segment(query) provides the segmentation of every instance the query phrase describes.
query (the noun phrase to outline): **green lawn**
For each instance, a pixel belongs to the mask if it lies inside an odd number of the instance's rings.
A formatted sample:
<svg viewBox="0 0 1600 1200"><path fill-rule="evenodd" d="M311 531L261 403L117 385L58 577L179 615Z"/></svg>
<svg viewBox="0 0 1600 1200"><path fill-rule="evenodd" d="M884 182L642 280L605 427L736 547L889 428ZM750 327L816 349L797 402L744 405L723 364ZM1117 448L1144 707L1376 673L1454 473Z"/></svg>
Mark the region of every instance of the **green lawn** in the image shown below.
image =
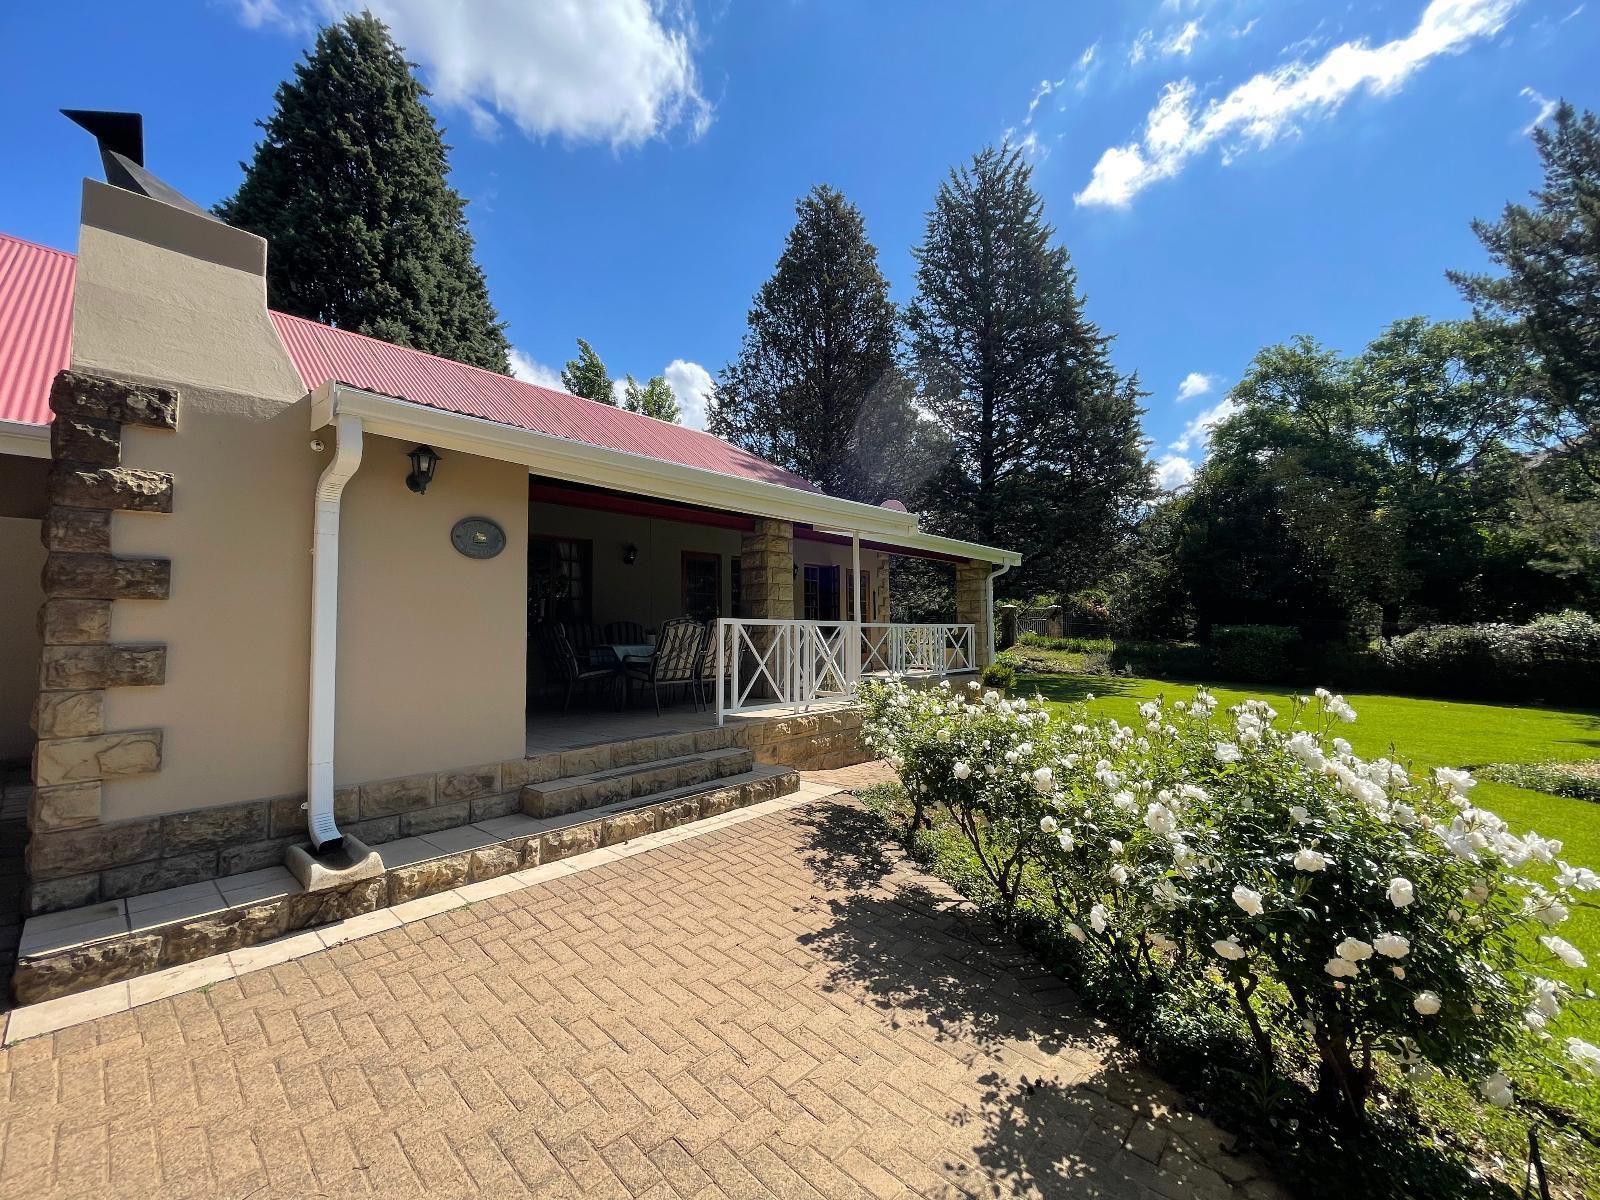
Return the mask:
<svg viewBox="0 0 1600 1200"><path fill-rule="evenodd" d="M1570 761L1600 757L1600 710L1564 710L1454 702L1393 696L1349 694L1359 720L1339 730L1363 757L1394 756L1420 769L1438 766L1477 767L1496 762ZM1563 859L1600 870L1600 804L1482 781L1472 792L1473 801L1500 814L1519 834L1531 828L1564 842ZM1577 1119L1560 1162L1583 1178L1577 1187L1600 1185L1600 1088L1575 1088L1554 1073L1529 1069L1512 1073L1523 1095L1552 1108L1552 1117L1561 1124L1560 1108ZM1040 693L1058 705L1078 703L1093 694L1092 710L1135 725L1137 704L1162 695L1171 701L1192 695L1194 685L1137 678L1028 674L1020 678L1017 695ZM1443 1084L1420 1089L1422 1106L1429 1116L1517 1162L1527 1123L1525 1110L1506 1114L1481 1106L1461 1088ZM1578 908L1558 932L1588 955L1595 971L1600 971L1600 908ZM1569 1034L1600 1044L1600 1002L1571 1007L1551 1029L1557 1045ZM1248 697L1266 698L1287 718L1293 690L1261 686L1243 688L1209 688L1224 708ZM1553 963L1545 973L1582 991L1591 972L1566 970ZM1553 1124L1543 1135L1553 1140L1559 1136Z"/></svg>

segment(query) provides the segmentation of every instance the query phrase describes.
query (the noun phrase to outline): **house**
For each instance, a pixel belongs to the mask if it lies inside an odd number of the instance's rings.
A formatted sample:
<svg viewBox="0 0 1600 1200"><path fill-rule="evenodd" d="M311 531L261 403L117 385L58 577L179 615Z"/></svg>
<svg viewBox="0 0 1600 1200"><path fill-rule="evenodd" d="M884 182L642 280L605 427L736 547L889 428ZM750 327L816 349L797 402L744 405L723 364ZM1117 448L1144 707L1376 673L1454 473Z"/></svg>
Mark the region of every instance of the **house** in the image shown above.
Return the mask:
<svg viewBox="0 0 1600 1200"><path fill-rule="evenodd" d="M267 309L264 241L124 175L121 186L85 180L77 256L0 238L0 755L33 758L25 932L14 986L26 1002L122 978L588 848L794 788L794 767L865 758L849 690L862 674L897 669L934 677L977 670L992 656L992 579L1016 554L923 533L903 507L845 502L718 438ZM956 609L945 624L906 626L889 622L890 559L900 554L946 562L956 579ZM615 680L624 652L647 674L650 636L679 638L692 615L695 687L629 694ZM573 659L595 693L564 712L565 665Z"/></svg>

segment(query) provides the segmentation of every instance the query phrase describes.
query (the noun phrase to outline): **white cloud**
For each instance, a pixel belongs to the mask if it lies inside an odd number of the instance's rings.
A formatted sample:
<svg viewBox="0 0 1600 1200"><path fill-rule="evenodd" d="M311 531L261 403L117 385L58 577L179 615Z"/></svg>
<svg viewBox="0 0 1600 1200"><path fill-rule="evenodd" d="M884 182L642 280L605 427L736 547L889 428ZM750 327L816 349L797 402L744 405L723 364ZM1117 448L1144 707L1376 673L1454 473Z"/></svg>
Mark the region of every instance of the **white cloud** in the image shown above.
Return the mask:
<svg viewBox="0 0 1600 1200"><path fill-rule="evenodd" d="M711 107L701 94L693 52L694 25L686 10L648 0L585 0L581 3L528 3L524 0L475 0L470 4L423 0L238 0L241 20L254 29L270 24L292 29L305 22L334 20L346 12L369 8L389 25L409 57L423 65L425 80L441 107L460 110L481 135L505 119L532 137L558 136L573 141L633 146L682 128L699 137L711 123Z"/></svg>
<svg viewBox="0 0 1600 1200"><path fill-rule="evenodd" d="M1212 390L1216 381L1212 376L1198 372L1190 372L1182 380L1179 385L1176 398L1179 403L1207 394Z"/></svg>
<svg viewBox="0 0 1600 1200"><path fill-rule="evenodd" d="M713 389L713 380L708 371L700 364L676 358L668 365L663 373L677 400L680 410L680 420L683 425L697 429L704 429L707 413L707 403Z"/></svg>
<svg viewBox="0 0 1600 1200"><path fill-rule="evenodd" d="M1532 134L1533 130L1552 117L1559 105L1558 101L1549 99L1531 87L1524 87L1519 93L1521 97L1528 99L1538 107L1537 115L1521 130L1524 135Z"/></svg>
<svg viewBox="0 0 1600 1200"><path fill-rule="evenodd" d="M1437 56L1462 52L1471 42L1497 35L1522 0L1431 0L1410 34L1373 47L1362 39L1337 45L1312 64L1296 60L1253 77L1224 96L1200 106L1196 86L1187 78L1168 84L1148 116L1140 139L1105 150L1086 186L1073 197L1078 204L1126 207L1146 186L1177 175L1192 158L1220 144L1225 162L1251 146L1262 147L1297 129L1298 119L1331 114L1358 90L1381 96L1395 93L1412 74Z"/></svg>
<svg viewBox="0 0 1600 1200"><path fill-rule="evenodd" d="M1162 44L1161 48L1163 55L1188 57L1201 34L1199 22L1192 19L1180 29L1171 34Z"/></svg>
<svg viewBox="0 0 1600 1200"><path fill-rule="evenodd" d="M1240 407L1228 398L1224 398L1211 408L1200 413L1190 421L1181 434L1170 444L1170 449L1181 454L1196 452L1202 457L1208 450L1212 429L1216 424L1238 412Z"/></svg>
<svg viewBox="0 0 1600 1200"><path fill-rule="evenodd" d="M1246 37L1252 32L1259 22L1259 18L1252 17L1243 26L1237 27L1230 30L1230 37L1237 39Z"/></svg>
<svg viewBox="0 0 1600 1200"><path fill-rule="evenodd" d="M1137 67L1147 59L1189 56L1202 34L1199 20L1190 20L1183 25L1175 28L1158 41L1152 29L1143 29L1136 37L1129 50L1129 64Z"/></svg>
<svg viewBox="0 0 1600 1200"><path fill-rule="evenodd" d="M540 363L513 347L509 352L511 374L517 379L555 390L564 390L559 371Z"/></svg>
<svg viewBox="0 0 1600 1200"><path fill-rule="evenodd" d="M1195 476L1196 468L1191 460L1176 454L1167 454L1156 462L1156 484L1162 491L1172 491L1191 482Z"/></svg>

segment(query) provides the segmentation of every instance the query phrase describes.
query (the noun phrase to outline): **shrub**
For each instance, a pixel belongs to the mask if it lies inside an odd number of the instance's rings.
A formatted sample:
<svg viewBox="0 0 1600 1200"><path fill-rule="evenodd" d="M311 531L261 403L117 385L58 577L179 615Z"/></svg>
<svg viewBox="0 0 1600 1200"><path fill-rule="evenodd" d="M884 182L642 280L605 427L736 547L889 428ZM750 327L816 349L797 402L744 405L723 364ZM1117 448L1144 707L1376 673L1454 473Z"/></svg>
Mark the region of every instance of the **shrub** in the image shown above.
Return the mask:
<svg viewBox="0 0 1600 1200"><path fill-rule="evenodd" d="M1499 699L1543 699L1581 703L1592 697L1600 683L1600 623L1586 614L1570 611L1541 617L1524 626L1485 624L1462 626L1429 626L1383 643L1380 654L1396 685L1425 693Z"/></svg>
<svg viewBox="0 0 1600 1200"><path fill-rule="evenodd" d="M1600 802L1600 762L1574 763L1492 764L1479 770L1477 774L1482 778L1523 788L1576 799Z"/></svg>
<svg viewBox="0 0 1600 1200"><path fill-rule="evenodd" d="M1305 1055L1318 1065L1319 1097L1329 1112L1360 1124L1383 1055L1414 1072L1435 1068L1472 1080L1495 1105L1511 1104L1510 1084L1496 1066L1530 1028L1540 1030L1570 997L1565 986L1539 976L1539 963L1556 958L1581 967L1582 955L1552 932L1600 883L1600 875L1555 861L1561 846L1530 832L1519 836L1470 801L1471 775L1447 769L1418 780L1399 761L1359 759L1333 729L1356 715L1343 699L1319 690L1316 701L1297 700L1285 732L1266 703L1248 700L1221 718L1203 687L1192 702L1143 704L1137 729L1078 710L1056 721L1040 702L940 688L917 693L893 682L863 685L867 740L896 766L920 818L930 807L946 811L969 843L1008 927L1028 880L1041 881L1061 929L1089 954L1152 990L1181 985L1197 994L1228 995L1254 1037L1265 1072ZM1568 1052L1576 1064L1600 1075L1600 1049L1570 1038ZM1556 863L1555 884L1547 890L1521 874L1529 862Z"/></svg>
<svg viewBox="0 0 1600 1200"><path fill-rule="evenodd" d="M994 688L1011 689L1017 685L1017 667L1011 662L1003 658L990 663L983 670L980 677L983 685Z"/></svg>
<svg viewBox="0 0 1600 1200"><path fill-rule="evenodd" d="M1216 670L1220 677L1232 681L1257 682L1280 682L1290 678L1299 641L1298 631L1294 627L1265 625L1218 626L1213 630L1211 642L1215 653Z"/></svg>

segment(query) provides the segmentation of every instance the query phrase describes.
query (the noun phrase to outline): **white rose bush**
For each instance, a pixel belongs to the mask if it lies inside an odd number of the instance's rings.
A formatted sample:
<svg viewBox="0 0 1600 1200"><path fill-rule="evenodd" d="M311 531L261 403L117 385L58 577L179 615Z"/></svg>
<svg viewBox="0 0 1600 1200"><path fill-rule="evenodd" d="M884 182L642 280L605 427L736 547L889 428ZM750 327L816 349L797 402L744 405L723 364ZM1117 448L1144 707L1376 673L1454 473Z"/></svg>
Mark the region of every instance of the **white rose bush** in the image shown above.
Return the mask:
<svg viewBox="0 0 1600 1200"><path fill-rule="evenodd" d="M945 686L920 690L894 681L862 685L868 742L895 766L920 815L946 812L967 839L996 894L1001 922L1014 923L1020 896L1044 897L1078 949L1154 988L1187 978L1211 983L1195 994L1231 998L1267 1066L1300 1060L1315 1063L1318 1101L1332 1116L1361 1125L1383 1055L1413 1075L1440 1069L1467 1081L1489 1104L1509 1106L1516 1094L1502 1066L1541 1036L1572 1072L1600 1075L1600 1049L1573 1037L1564 1045L1542 1031L1565 1006L1583 997L1548 977L1552 969L1586 967L1582 952L1560 937L1560 925L1575 908L1593 904L1600 877L1560 860L1561 844L1512 828L1471 801L1473 778L1465 771L1418 772L1396 758L1361 759L1337 732L1358 716L1344 699L1321 690L1280 714L1263 701L1247 701L1223 713L1203 687L1192 700L1143 703L1133 726L1075 709L1053 715L1043 702Z"/></svg>

